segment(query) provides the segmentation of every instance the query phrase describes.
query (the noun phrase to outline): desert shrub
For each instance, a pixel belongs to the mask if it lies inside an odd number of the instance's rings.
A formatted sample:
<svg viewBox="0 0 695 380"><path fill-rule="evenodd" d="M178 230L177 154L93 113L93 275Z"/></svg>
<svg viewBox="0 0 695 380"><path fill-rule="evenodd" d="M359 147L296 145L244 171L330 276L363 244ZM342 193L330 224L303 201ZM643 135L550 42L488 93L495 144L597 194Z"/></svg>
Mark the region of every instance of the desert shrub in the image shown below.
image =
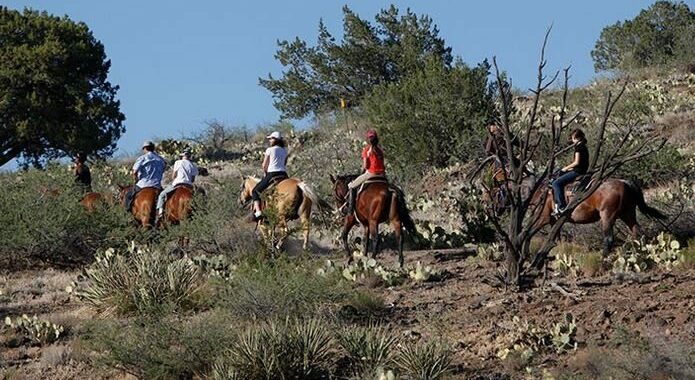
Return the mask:
<svg viewBox="0 0 695 380"><path fill-rule="evenodd" d="M407 345L402 346L398 355L396 356L395 361L402 379L423 380L436 380L444 378L453 371L453 351L443 344L434 342L420 343Z"/></svg>
<svg viewBox="0 0 695 380"><path fill-rule="evenodd" d="M79 337L79 345L89 353L88 358L97 365L120 369L140 378L154 379L191 378L195 375L200 376L209 372L222 347L229 347L236 339L232 321L222 313L207 313L192 317L172 315L163 318L148 316L142 316L132 320L99 320L87 323Z"/></svg>
<svg viewBox="0 0 695 380"><path fill-rule="evenodd" d="M408 272L398 269L391 269L380 264L374 259L363 256L359 256L353 263L345 266L342 270L342 274L343 278L353 282L365 284L371 287L384 286L388 287L400 285L408 278Z"/></svg>
<svg viewBox="0 0 695 380"><path fill-rule="evenodd" d="M686 157L679 152L676 147L670 144L666 144L662 149L653 154L648 155L638 160L631 161L621 168L616 174L619 178L626 178L633 179L638 181L646 186L652 186L676 180L683 177L686 173L686 167L687 161Z"/></svg>
<svg viewBox="0 0 695 380"><path fill-rule="evenodd" d="M383 297L371 291L361 290L357 290L347 297L342 306L339 313L341 317L347 320L356 322L367 321L373 321L382 319L385 315L387 310Z"/></svg>
<svg viewBox="0 0 695 380"><path fill-rule="evenodd" d="M190 253L223 254L232 257L236 257L257 251L258 245L252 229L239 224L239 220L245 211L236 204L239 193L239 179L225 179L217 180L205 187L206 195L199 191L195 194L192 206L193 210L191 216L180 224L175 226L170 226L165 230L158 231L158 240L163 243L174 241L184 238L188 239L188 244L181 248Z"/></svg>
<svg viewBox="0 0 695 380"><path fill-rule="evenodd" d="M115 206L107 205L89 214L78 201L81 196L74 184L66 166L52 166L45 170L31 170L14 173L0 174L0 184L4 190L0 195L0 224L4 225L0 232L0 262L7 262L5 266L14 266L39 261L65 266L79 264L89 259L94 249L108 245L123 244L124 239L138 235L134 228L129 228L127 216Z"/></svg>
<svg viewBox="0 0 695 380"><path fill-rule="evenodd" d="M173 259L159 250L136 246L133 242L127 251L120 251L109 249L99 252L95 256L95 262L84 269L73 289L76 296L83 302L95 308L102 314L126 315L136 313L151 313L172 308L179 310L195 309L206 303L201 299L206 283L197 266L189 258Z"/></svg>
<svg viewBox="0 0 695 380"><path fill-rule="evenodd" d="M687 247L682 250L679 260L684 269L695 269L695 238L691 238L687 243Z"/></svg>
<svg viewBox="0 0 695 380"><path fill-rule="evenodd" d="M338 333L338 341L340 345L347 353L346 371L348 375L358 376L361 378L366 378L374 376L381 372L394 368L394 358L397 353L398 336L396 335L386 327L374 324L366 326L348 326Z"/></svg>
<svg viewBox="0 0 695 380"><path fill-rule="evenodd" d="M645 337L636 332L627 331L623 328L619 328L607 346L601 347L590 347L583 354L580 360L576 360L570 368L572 373L559 372L557 379L594 379L598 378L646 380L651 379L686 379L695 378L695 365L693 365L695 357L695 351L688 345L682 342L668 340L661 337Z"/></svg>
<svg viewBox="0 0 695 380"><path fill-rule="evenodd" d="M329 377L334 354L333 341L329 328L322 321L315 319L305 320L287 319L283 321L273 321L252 325L242 332L226 351L218 358L213 368L211 379L246 379L250 380L261 379L324 379Z"/></svg>
<svg viewBox="0 0 695 380"><path fill-rule="evenodd" d="M593 277L597 275L601 274L604 269L603 260L603 256L601 252L591 251L593 252L587 252L579 256L577 260L577 264L582 274L589 277Z"/></svg>
<svg viewBox="0 0 695 380"><path fill-rule="evenodd" d="M220 284L218 304L239 317L248 318L269 319L312 314L330 309L346 296L347 291L340 278L339 272L324 276L315 275L319 265L309 260L281 257L271 261L251 256L240 261L234 275L229 281Z"/></svg>

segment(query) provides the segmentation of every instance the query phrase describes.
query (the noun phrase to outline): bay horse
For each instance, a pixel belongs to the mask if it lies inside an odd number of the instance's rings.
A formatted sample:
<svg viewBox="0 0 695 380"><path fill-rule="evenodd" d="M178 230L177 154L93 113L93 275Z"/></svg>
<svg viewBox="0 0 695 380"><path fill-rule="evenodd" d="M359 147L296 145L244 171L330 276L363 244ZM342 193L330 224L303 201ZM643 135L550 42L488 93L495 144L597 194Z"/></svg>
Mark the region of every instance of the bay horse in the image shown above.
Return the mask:
<svg viewBox="0 0 695 380"><path fill-rule="evenodd" d="M289 234L288 221L299 219L303 230L303 249L308 250L311 221L312 206L321 207L325 204L306 183L296 178L287 178L268 188L264 193L262 208L272 208L278 215L277 225L270 230L267 229L264 220L258 220L258 226L264 239L274 236L275 227L280 227L282 233L274 247L277 249L281 249L285 240ZM254 177L242 177L238 202L242 206L250 201L252 197L252 190L260 180Z"/></svg>
<svg viewBox="0 0 695 380"><path fill-rule="evenodd" d="M147 187L142 189L135 194L132 204L132 213L137 223L146 228L152 227L154 223L156 201L161 190L158 188ZM133 185L123 185L119 184L119 198L124 207L126 195L133 187Z"/></svg>
<svg viewBox="0 0 695 380"><path fill-rule="evenodd" d="M614 240L613 230L616 222L619 218L627 225L633 238L637 238L641 231L636 214L636 208L648 216L658 219L666 219L665 215L655 208L648 206L645 201L643 191L634 182L620 179L608 178L592 194L575 208L569 217L568 222L575 224L588 224L600 221L603 235L604 247L603 252L605 256L612 251ZM540 202L543 190L548 191L539 219L535 223L534 228L541 228L546 225L555 223L557 219L552 214L554 201L551 190L544 183L533 196L531 203L532 207ZM570 195L573 184L568 185L565 196Z"/></svg>
<svg viewBox="0 0 695 380"><path fill-rule="evenodd" d="M348 264L354 260L348 245L348 236L351 229L358 223L363 227L362 253L367 256L371 244L371 252L372 258L376 259L379 248L379 237L378 228L379 224L389 221L394 231L397 243L399 265L402 269L404 264L403 251L403 229L412 234L416 234L416 228L407 208L404 195L400 190L393 188L385 181L367 181L355 202L355 210L353 214L345 216L341 238L347 256ZM345 203L348 195L348 183L354 180L358 175L351 175L335 176L331 175L330 179L334 186L334 196L339 206Z"/></svg>

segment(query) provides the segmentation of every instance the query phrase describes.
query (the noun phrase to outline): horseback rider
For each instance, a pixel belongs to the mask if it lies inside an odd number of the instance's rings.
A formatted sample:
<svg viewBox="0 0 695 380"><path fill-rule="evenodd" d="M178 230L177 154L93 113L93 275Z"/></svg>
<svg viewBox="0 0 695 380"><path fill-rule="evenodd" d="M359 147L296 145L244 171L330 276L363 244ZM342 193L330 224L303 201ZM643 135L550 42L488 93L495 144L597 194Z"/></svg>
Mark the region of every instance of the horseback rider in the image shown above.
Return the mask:
<svg viewBox="0 0 695 380"><path fill-rule="evenodd" d="M261 205L261 193L270 186L273 181L279 181L287 178L287 172L286 168L288 156L288 152L286 148L286 143L280 132L276 131L265 137L271 146L265 150L262 166L265 175L261 181L256 185L252 191L253 207L254 211L253 215L253 219L257 221L261 218L262 214Z"/></svg>
<svg viewBox="0 0 695 380"><path fill-rule="evenodd" d="M367 144L362 152L362 169L364 173L360 175L348 184L349 191L348 196L348 205L347 210L343 209L345 214L349 215L354 212L358 189L362 184L371 179L377 177L385 179L384 151L379 144L378 134L374 129L367 132Z"/></svg>
<svg viewBox="0 0 695 380"><path fill-rule="evenodd" d="M508 153L504 135L502 130L498 125L493 123L488 126L488 130L489 134L485 144L484 150L487 156L495 156L495 169L501 169L506 168L508 161L509 155ZM518 136L512 135L512 147L520 147ZM515 162L518 162L518 158L514 157Z"/></svg>
<svg viewBox="0 0 695 380"><path fill-rule="evenodd" d="M143 143L142 148L144 154L137 159L132 168L132 175L136 183L126 195L126 209L130 211L135 194L142 189L150 187L153 188L161 189L161 182L165 170L166 164L165 160L155 152L155 146L153 142L148 140Z"/></svg>
<svg viewBox="0 0 695 380"><path fill-rule="evenodd" d="M587 140L584 133L581 129L574 129L571 134L571 139L574 146L574 161L561 169L558 174L559 175L552 183L553 192L555 203L553 213L556 217L566 213L566 203L564 191L565 186L575 180L580 176L586 174L589 166L589 154L587 146Z"/></svg>
<svg viewBox="0 0 695 380"><path fill-rule="evenodd" d="M91 174L89 168L86 164L86 155L81 152L76 155L74 161L75 165L73 170L74 178L75 183L86 193L92 191L91 184Z"/></svg>
<svg viewBox="0 0 695 380"><path fill-rule="evenodd" d="M167 197L174 191L177 186L182 185L192 187L198 172L197 166L190 160L192 155L190 149L186 149L179 155L182 157L173 164L172 178L172 182L159 194L156 207L157 212L155 224L158 224L164 212L164 207Z"/></svg>

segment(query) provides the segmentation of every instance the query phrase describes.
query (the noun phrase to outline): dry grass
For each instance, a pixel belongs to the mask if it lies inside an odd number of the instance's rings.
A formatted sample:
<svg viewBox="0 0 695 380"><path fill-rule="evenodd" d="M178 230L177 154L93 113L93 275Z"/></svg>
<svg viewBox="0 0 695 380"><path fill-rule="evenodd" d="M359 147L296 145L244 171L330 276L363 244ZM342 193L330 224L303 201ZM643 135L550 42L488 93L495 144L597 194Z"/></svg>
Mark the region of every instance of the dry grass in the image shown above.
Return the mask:
<svg viewBox="0 0 695 380"><path fill-rule="evenodd" d="M63 365L67 364L70 360L72 355L72 348L68 345L57 344L45 347L41 350L41 354L40 363L43 368L54 368Z"/></svg>

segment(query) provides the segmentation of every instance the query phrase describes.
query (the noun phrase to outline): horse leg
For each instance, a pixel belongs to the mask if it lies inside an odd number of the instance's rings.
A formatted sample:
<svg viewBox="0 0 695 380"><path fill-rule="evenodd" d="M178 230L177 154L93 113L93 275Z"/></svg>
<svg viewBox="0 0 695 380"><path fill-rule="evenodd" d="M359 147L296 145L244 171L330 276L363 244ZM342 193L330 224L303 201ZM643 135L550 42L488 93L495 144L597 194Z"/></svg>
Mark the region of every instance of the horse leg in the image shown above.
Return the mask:
<svg viewBox="0 0 695 380"><path fill-rule="evenodd" d="M362 252L363 256L368 257L369 240L370 236L370 229L368 224L364 226L363 227L363 235L362 248Z"/></svg>
<svg viewBox="0 0 695 380"><path fill-rule="evenodd" d="M634 240L638 239L641 234L641 229L637 221L636 213L636 209L634 208L631 210L627 211L621 216L621 220L625 223L630 230L631 236Z"/></svg>
<svg viewBox="0 0 695 380"><path fill-rule="evenodd" d="M602 230L604 237L604 248L603 253L604 257L609 255L612 250L614 242L614 235L613 230L615 222L614 215L609 215L606 211L601 211L600 215L602 226Z"/></svg>
<svg viewBox="0 0 695 380"><path fill-rule="evenodd" d="M370 221L369 224L369 233L372 246L372 258L375 259L377 258L379 242L378 225L378 221Z"/></svg>
<svg viewBox="0 0 695 380"><path fill-rule="evenodd" d="M348 263L349 265L353 259L348 243L348 239L349 233L352 228L356 223L354 215L349 215L345 217L344 222L343 230L341 234L341 238L343 245L345 251L347 255Z"/></svg>
<svg viewBox="0 0 695 380"><path fill-rule="evenodd" d="M276 250L281 250L285 240L289 234L289 230L287 221L284 217L280 217L278 222L278 226L280 230L280 234L275 245Z"/></svg>
<svg viewBox="0 0 695 380"><path fill-rule="evenodd" d="M399 219L393 219L391 223L396 238L397 244L398 253L399 267L403 268L404 264L403 249L403 240L402 225Z"/></svg>
<svg viewBox="0 0 695 380"><path fill-rule="evenodd" d="M302 225L304 234L303 245L303 250L308 250L309 246L310 226L311 224L311 207L301 210L300 217L300 222Z"/></svg>

